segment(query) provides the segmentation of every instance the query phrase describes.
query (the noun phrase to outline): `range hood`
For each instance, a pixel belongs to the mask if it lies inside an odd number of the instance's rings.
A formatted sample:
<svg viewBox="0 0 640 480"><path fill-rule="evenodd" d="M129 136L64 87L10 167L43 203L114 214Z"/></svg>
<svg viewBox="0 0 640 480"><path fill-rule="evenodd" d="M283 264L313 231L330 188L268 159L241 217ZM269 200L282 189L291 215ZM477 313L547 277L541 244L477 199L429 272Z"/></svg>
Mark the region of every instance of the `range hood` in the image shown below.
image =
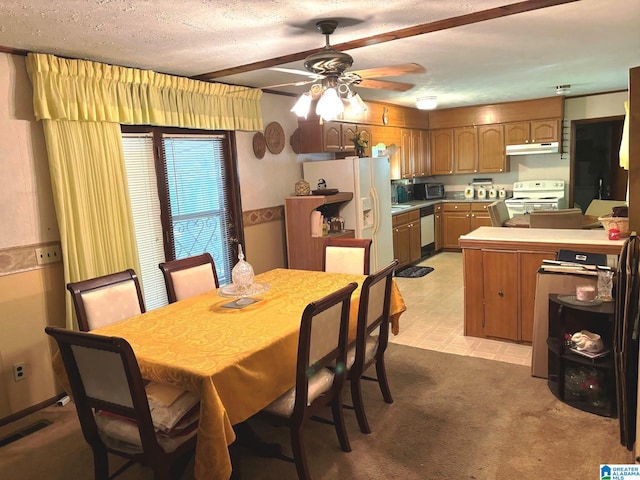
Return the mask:
<svg viewBox="0 0 640 480"><path fill-rule="evenodd" d="M559 142L550 142L546 143L536 143L532 144L512 145L506 145L506 155L521 155L540 154L544 154L559 153Z"/></svg>

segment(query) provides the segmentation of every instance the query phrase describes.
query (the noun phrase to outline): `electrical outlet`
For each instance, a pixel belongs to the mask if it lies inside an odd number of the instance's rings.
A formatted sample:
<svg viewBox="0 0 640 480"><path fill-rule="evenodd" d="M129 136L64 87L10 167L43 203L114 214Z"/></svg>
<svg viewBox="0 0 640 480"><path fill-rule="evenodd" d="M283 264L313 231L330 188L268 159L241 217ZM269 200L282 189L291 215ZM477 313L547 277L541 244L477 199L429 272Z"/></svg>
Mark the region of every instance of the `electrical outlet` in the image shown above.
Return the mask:
<svg viewBox="0 0 640 480"><path fill-rule="evenodd" d="M62 261L61 251L59 245L53 245L49 246L37 248L35 250L37 265L43 265L60 262Z"/></svg>
<svg viewBox="0 0 640 480"><path fill-rule="evenodd" d="M23 362L18 363L13 365L13 369L14 381L18 382L19 381L24 380L26 377L26 370L24 362Z"/></svg>

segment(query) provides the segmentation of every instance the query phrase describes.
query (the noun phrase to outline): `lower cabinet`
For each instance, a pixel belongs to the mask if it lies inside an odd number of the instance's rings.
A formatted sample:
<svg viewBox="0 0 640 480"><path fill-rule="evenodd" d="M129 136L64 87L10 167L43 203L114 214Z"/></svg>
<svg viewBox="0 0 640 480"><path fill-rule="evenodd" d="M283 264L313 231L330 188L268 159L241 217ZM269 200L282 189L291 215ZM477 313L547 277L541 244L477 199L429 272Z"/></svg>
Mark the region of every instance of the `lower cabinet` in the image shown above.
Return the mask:
<svg viewBox="0 0 640 480"><path fill-rule="evenodd" d="M532 343L536 282L536 275L543 259L556 259L556 252L533 252L509 250L479 249L463 249L465 296L465 335L486 338L493 338L525 343Z"/></svg>
<svg viewBox="0 0 640 480"><path fill-rule="evenodd" d="M420 213L420 209L408 212L399 214L392 216L393 240L394 256L399 262L398 267L406 266L416 261L421 258Z"/></svg>
<svg viewBox="0 0 640 480"><path fill-rule="evenodd" d="M487 207L492 202L447 202L442 204L443 215L442 213L443 248L448 249L459 249L459 237L472 231L481 226L491 226L491 222Z"/></svg>
<svg viewBox="0 0 640 480"><path fill-rule="evenodd" d="M435 242L434 248L436 252L442 250L443 246L443 226L442 219L443 215L442 210L442 204L437 204L439 205L434 206L434 244Z"/></svg>

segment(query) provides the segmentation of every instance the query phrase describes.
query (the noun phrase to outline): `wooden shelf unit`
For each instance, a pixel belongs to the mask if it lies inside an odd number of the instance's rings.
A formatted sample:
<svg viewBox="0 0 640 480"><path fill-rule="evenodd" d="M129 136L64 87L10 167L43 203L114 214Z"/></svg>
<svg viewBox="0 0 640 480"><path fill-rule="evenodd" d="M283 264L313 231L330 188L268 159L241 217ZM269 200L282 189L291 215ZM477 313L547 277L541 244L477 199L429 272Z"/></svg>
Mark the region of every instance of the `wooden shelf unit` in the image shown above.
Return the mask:
<svg viewBox="0 0 640 480"><path fill-rule="evenodd" d="M353 192L340 192L334 195L322 196L294 196L285 198L285 214L288 267L292 269L312 270L321 271L322 267L323 247L326 236L316 237L312 236L311 219L313 211L317 210L321 212L325 218L340 215L340 210L345 204L353 199ZM331 232L328 236L355 238L355 230L344 230L339 232Z"/></svg>

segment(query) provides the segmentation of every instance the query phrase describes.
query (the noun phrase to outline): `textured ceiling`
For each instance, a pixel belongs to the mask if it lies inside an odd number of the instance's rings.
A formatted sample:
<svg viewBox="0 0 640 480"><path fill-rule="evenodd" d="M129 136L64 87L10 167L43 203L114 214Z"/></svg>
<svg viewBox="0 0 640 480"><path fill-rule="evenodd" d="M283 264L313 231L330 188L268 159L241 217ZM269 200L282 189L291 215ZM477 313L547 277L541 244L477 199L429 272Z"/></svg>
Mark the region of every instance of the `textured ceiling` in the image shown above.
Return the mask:
<svg viewBox="0 0 640 480"><path fill-rule="evenodd" d="M324 38L313 26L318 19L338 18L340 25L330 40L335 45L516 3L537 4L542 0L523 2L492 0L401 0L375 1L301 0L293 1L259 0L214 1L198 0L70 0L54 2L47 0L14 1L0 2L0 49L7 51L33 51L146 69L184 76L196 76L324 47ZM426 68L426 73L386 79L412 83L416 86L405 93L357 88L364 99L414 106L417 96L438 95L440 108L553 96L556 85L571 84L571 95L606 92L627 89L628 68L640 65L640 0L582 0L349 50L354 59L353 70L416 62ZM262 69L216 78L220 82L261 87L304 80L305 76ZM297 94L309 87L289 87L274 89ZM303 71L300 60L278 66Z"/></svg>

